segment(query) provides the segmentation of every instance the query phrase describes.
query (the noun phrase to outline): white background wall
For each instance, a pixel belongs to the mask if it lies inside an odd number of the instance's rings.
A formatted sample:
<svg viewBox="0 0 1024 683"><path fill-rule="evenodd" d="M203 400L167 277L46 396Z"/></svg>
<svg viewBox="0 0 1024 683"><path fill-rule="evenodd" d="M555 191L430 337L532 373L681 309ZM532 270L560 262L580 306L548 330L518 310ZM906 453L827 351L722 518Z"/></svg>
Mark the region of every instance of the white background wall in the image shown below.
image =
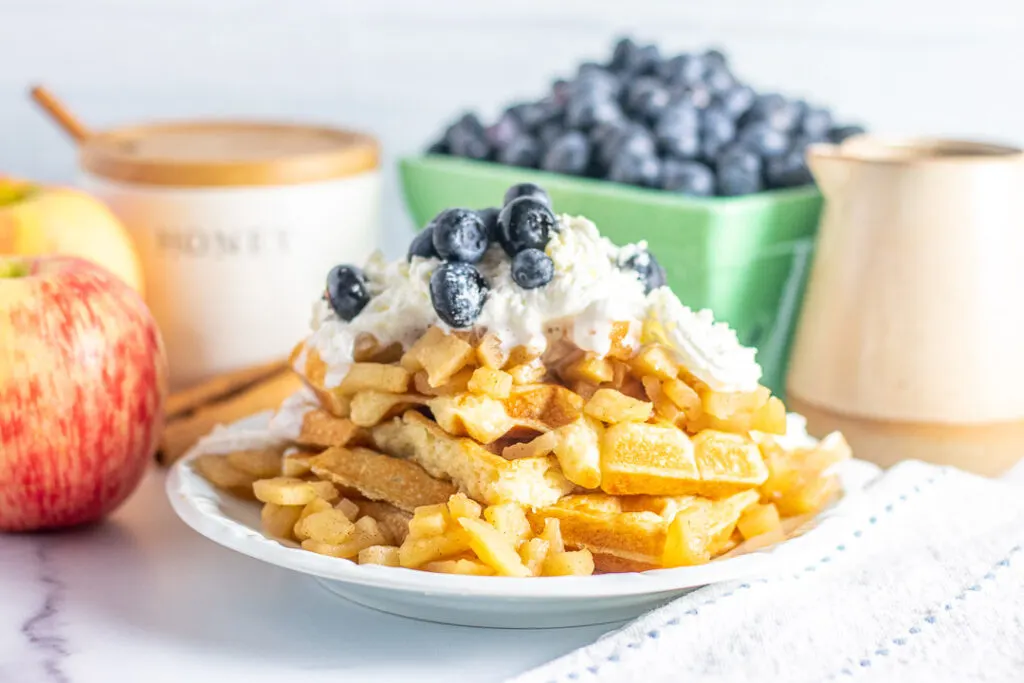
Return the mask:
<svg viewBox="0 0 1024 683"><path fill-rule="evenodd" d="M539 94L554 75L569 73L582 58L604 58L615 35L625 32L660 43L665 52L720 44L731 54L735 71L754 85L806 96L876 130L961 135L1024 142L1024 0L648 0L403 0L370 2L341 0L0 0L0 171L59 181L74 178L75 161L71 145L27 102L26 89L34 80L46 83L95 128L156 117L247 116L321 121L373 130L382 140L389 159L417 150L460 108L475 107L489 114L507 100ZM387 216L394 230L405 220L391 178Z"/></svg>

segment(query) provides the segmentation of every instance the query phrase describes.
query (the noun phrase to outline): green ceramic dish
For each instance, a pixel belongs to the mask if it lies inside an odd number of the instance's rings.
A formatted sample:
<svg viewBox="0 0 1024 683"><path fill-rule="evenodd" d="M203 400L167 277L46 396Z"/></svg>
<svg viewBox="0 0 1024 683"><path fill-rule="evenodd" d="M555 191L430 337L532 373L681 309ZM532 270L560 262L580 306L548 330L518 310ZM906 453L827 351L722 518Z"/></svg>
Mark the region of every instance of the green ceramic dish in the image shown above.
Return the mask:
<svg viewBox="0 0 1024 683"><path fill-rule="evenodd" d="M816 187L774 191L733 198L694 198L606 182L443 156L426 156L401 159L400 170L406 204L417 226L423 226L445 207L461 206L480 208L499 204L507 187L520 182L535 182L550 193L556 212L587 216L616 244L645 240L667 271L669 284L684 303L694 308L709 308L738 331L742 343L759 348L758 358L764 370L764 384L781 395L789 349L803 291L822 201Z"/></svg>

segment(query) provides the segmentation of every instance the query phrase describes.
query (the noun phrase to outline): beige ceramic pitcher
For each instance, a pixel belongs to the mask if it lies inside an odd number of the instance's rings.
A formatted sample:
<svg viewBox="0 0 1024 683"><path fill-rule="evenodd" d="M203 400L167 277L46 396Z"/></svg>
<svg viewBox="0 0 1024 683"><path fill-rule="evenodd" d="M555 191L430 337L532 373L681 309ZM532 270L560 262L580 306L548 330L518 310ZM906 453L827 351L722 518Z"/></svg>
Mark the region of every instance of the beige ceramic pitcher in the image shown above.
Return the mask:
<svg viewBox="0 0 1024 683"><path fill-rule="evenodd" d="M814 145L809 152L809 164L826 199L815 260L794 345L787 390L790 406L806 414L813 433L839 428L847 434L858 456L886 465L911 457L952 464L985 473L1000 473L1024 455L1024 155L1019 149L969 142L934 140L889 140L860 135L840 145Z"/></svg>

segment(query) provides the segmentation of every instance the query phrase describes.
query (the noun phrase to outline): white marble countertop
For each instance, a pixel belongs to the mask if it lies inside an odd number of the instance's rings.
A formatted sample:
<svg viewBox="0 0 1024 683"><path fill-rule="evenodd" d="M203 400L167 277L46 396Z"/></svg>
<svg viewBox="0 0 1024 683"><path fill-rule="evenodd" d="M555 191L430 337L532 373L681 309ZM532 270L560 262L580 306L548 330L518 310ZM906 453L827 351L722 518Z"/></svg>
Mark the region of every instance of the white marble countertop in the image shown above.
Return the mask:
<svg viewBox="0 0 1024 683"><path fill-rule="evenodd" d="M0 535L0 683L179 683L183 681L229 683L352 681L461 681L476 683L500 681L592 641L612 627L604 626L535 631L480 629L440 625L394 617L351 604L326 592L311 580L220 548L189 529L173 514L163 492L164 472L153 468L132 498L108 521L94 527L49 535Z"/></svg>

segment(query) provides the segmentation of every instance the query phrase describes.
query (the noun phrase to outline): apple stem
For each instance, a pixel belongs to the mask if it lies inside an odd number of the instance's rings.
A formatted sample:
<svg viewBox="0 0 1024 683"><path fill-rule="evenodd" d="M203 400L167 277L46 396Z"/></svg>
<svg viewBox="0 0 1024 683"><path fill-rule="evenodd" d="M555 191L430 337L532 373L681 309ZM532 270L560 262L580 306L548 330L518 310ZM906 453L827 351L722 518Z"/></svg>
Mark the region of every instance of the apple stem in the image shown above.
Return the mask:
<svg viewBox="0 0 1024 683"><path fill-rule="evenodd" d="M8 261L0 261L0 279L13 279L28 276L30 271L27 262L10 260Z"/></svg>

